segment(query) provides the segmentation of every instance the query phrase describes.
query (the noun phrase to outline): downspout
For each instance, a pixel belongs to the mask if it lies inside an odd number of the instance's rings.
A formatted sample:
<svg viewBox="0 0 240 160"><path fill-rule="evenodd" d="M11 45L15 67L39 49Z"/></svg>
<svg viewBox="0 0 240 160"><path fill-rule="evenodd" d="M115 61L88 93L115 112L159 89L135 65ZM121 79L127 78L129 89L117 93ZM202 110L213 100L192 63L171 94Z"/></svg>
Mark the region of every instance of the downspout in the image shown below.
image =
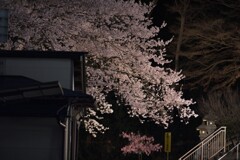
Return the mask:
<svg viewBox="0 0 240 160"><path fill-rule="evenodd" d="M70 160L76 160L76 148L77 144L76 137L77 136L76 129L76 124L75 115L72 120L72 138L71 136L72 141L71 146L72 146L71 151L71 157L72 159Z"/></svg>
<svg viewBox="0 0 240 160"><path fill-rule="evenodd" d="M67 107L67 115L65 119L66 119L65 124L59 120L59 124L63 127L64 127L64 139L63 154L63 160L71 160L71 116L72 118L71 113L71 104L68 104ZM66 107L65 105L63 108ZM60 111L59 109L58 113ZM61 109L62 111L62 108Z"/></svg>
<svg viewBox="0 0 240 160"><path fill-rule="evenodd" d="M64 127L64 142L63 153L64 151L63 156L63 160L67 160L68 155L68 151L67 147L68 143L68 137L67 139L68 135L67 129L68 125L67 121L66 120L66 124L64 124L61 122L58 123L63 127Z"/></svg>
<svg viewBox="0 0 240 160"><path fill-rule="evenodd" d="M71 160L71 156L72 142L71 136L72 134L71 129L72 131L72 108L71 103L68 107L67 114L66 124L68 124L68 127L66 127L67 131L66 129L67 136L66 134L66 139L68 140L66 145L67 147L67 159L65 160Z"/></svg>
<svg viewBox="0 0 240 160"><path fill-rule="evenodd" d="M66 122L64 129L64 160L68 160L68 146L67 148L68 144L68 119L67 117Z"/></svg>
<svg viewBox="0 0 240 160"><path fill-rule="evenodd" d="M75 148L76 146L75 153L75 159L78 160L79 158L79 154L80 140L79 135L80 137L80 127L81 123L80 121L82 120L79 120L83 117L84 117L85 112L85 108L81 108L81 109L75 117L75 120L76 124L75 122L76 126L75 124L76 130L76 138L75 136L76 140L76 144Z"/></svg>

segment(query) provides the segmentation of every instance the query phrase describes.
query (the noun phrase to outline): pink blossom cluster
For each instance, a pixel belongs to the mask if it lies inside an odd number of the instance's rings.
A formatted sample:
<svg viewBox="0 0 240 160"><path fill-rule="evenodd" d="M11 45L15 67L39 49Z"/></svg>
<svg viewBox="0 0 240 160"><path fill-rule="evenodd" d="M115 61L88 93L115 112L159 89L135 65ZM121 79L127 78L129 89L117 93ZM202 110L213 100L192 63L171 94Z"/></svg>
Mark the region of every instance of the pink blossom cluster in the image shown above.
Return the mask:
<svg viewBox="0 0 240 160"><path fill-rule="evenodd" d="M142 136L139 134L135 134L131 132L130 133L122 132L121 136L124 138L127 138L130 143L129 144L129 145L123 147L121 150L123 153L124 154L132 153L137 154L145 154L149 156L153 151L157 152L161 150L161 148L160 144L153 144L154 140L154 138L152 137L147 137L146 135Z"/></svg>

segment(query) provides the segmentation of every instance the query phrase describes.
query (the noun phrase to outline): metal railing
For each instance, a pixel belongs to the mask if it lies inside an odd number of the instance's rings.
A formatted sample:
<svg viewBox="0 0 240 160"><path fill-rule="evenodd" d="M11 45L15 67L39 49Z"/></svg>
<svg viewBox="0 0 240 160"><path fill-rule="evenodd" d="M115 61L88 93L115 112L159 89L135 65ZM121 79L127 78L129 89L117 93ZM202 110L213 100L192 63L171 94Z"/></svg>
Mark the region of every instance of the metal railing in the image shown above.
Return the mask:
<svg viewBox="0 0 240 160"><path fill-rule="evenodd" d="M240 146L240 141L238 144L234 146L231 150L226 153L219 158L217 159L220 160L240 160L240 154L239 156L240 152L240 149L239 151L240 148L239 149Z"/></svg>
<svg viewBox="0 0 240 160"><path fill-rule="evenodd" d="M185 154L181 157L180 156L179 160L208 160L212 158L218 154L223 151L224 153L226 150L226 127L224 126L222 127L221 127L217 130L211 134L198 144Z"/></svg>

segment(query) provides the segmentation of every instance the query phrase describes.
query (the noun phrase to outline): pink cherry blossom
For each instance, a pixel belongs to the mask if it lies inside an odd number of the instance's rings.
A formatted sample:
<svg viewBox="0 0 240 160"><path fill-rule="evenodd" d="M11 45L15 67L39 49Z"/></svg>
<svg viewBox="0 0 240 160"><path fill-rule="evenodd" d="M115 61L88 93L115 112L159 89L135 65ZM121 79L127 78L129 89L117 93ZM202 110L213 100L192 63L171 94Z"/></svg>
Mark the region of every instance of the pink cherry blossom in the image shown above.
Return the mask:
<svg viewBox="0 0 240 160"><path fill-rule="evenodd" d="M129 142L129 144L120 149L123 153L124 154L131 154L129 153L138 154L145 154L149 156L152 152L157 152L161 150L161 148L160 144L153 144L154 140L154 138L152 137L147 137L146 135L142 136L139 134L135 134L131 132L131 133L122 132L122 135L120 135L124 138L127 138Z"/></svg>

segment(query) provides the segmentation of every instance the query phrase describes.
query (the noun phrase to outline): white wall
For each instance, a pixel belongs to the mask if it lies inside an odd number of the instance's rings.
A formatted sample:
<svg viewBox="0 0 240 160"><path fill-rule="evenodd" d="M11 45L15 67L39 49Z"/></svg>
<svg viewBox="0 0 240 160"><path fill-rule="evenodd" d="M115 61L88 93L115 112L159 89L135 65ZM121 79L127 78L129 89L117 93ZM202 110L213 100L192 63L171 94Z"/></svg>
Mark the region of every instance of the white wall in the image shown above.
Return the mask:
<svg viewBox="0 0 240 160"><path fill-rule="evenodd" d="M57 122L56 118L52 118L28 117L0 117L0 159L3 160L62 160L63 154L63 129Z"/></svg>
<svg viewBox="0 0 240 160"><path fill-rule="evenodd" d="M42 82L59 81L61 85L65 88L72 89L73 78L72 71L72 61L69 59L58 59L48 58L50 59L42 58L1 58L0 61L0 74L9 75L20 75L28 77Z"/></svg>

